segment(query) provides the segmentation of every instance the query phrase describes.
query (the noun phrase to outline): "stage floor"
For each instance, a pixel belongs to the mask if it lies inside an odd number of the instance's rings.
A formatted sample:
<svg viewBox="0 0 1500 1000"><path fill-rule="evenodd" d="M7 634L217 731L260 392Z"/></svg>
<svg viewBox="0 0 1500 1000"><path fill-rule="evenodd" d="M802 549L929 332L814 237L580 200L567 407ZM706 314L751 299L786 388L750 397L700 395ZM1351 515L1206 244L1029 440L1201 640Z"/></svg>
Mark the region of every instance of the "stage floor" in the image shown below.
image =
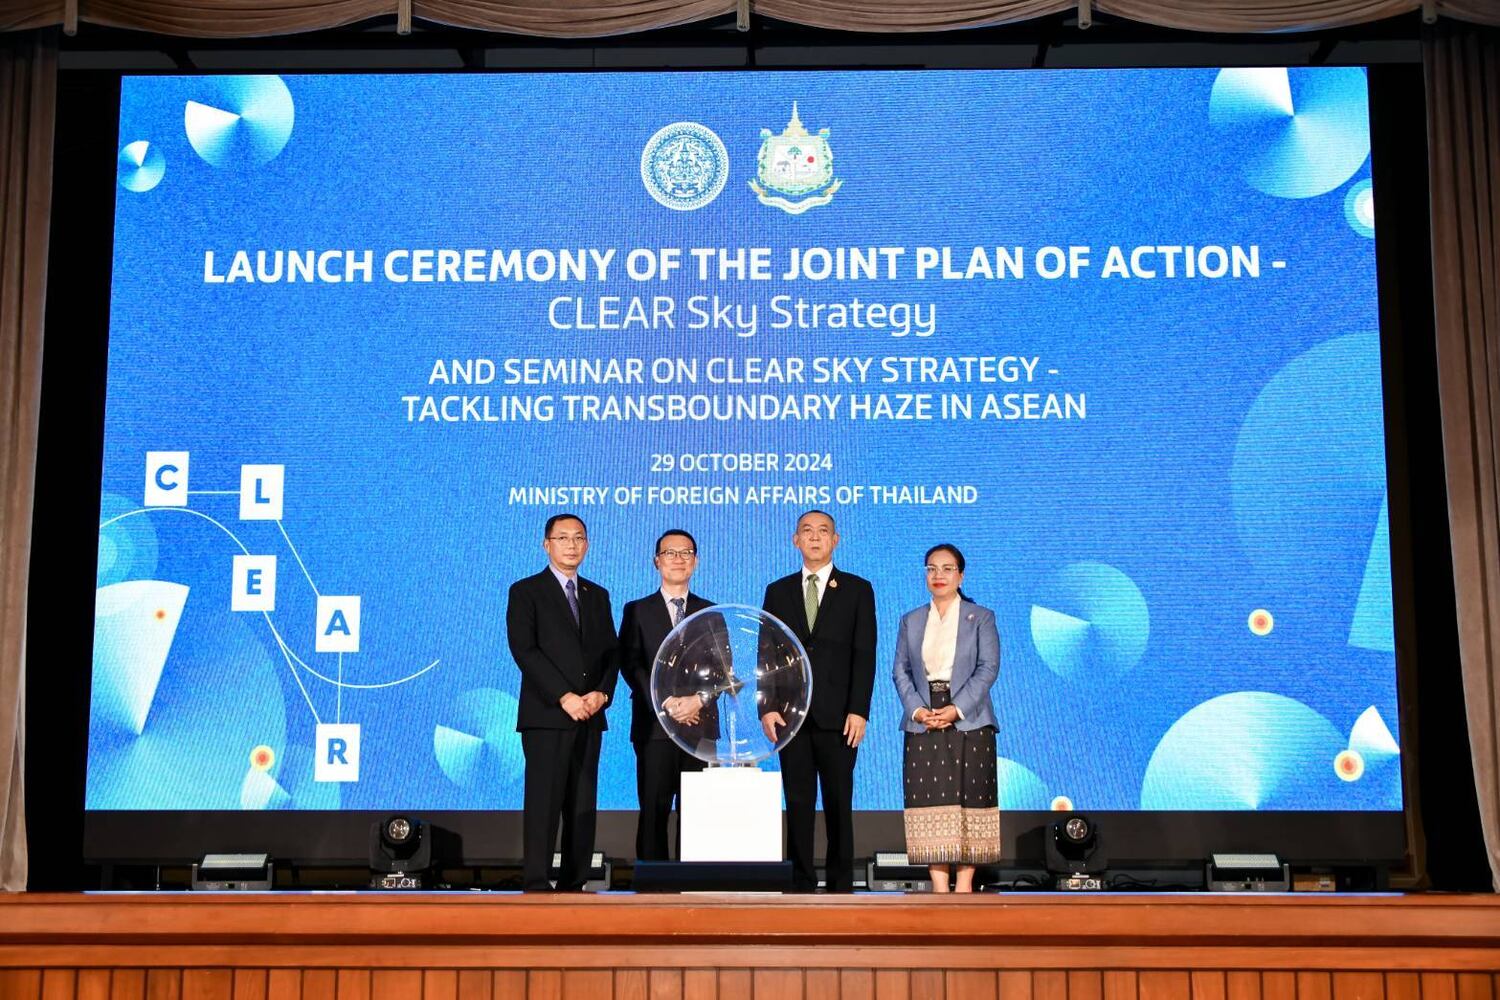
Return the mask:
<svg viewBox="0 0 1500 1000"><path fill-rule="evenodd" d="M1500 897L1455 895L984 894L971 896L872 894L811 896L459 893L277 892L237 894L165 893L20 894L0 896L0 996L497 997L993 997L999 1000L1500 1000L1492 973L1500 970Z"/></svg>

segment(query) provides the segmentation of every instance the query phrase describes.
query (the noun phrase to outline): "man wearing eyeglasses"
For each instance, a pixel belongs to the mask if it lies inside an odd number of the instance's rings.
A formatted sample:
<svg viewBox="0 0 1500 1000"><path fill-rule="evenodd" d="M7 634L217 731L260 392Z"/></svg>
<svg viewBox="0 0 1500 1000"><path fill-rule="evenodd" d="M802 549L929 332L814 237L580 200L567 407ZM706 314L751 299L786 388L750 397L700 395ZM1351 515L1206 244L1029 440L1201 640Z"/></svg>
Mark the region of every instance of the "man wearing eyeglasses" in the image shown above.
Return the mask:
<svg viewBox="0 0 1500 1000"><path fill-rule="evenodd" d="M779 751L786 805L787 842L793 866L794 886L800 891L813 891L817 883L814 862L814 823L817 792L821 786L828 845L826 857L827 887L830 892L851 892L853 887L852 793L857 750L864 737L873 693L877 633L873 589L868 580L833 568L833 553L840 540L831 514L813 509L800 516L792 540L802 557L802 570L768 584L762 607L792 629L808 653L813 677L811 706L797 735ZM786 702L772 689L763 701L761 721L768 739L775 743L788 723L778 706Z"/></svg>
<svg viewBox="0 0 1500 1000"><path fill-rule="evenodd" d="M621 667L632 694L631 740L636 750L639 811L635 853L641 860L669 860L667 823L676 797L680 794L682 772L703 769L704 762L683 750L667 736L651 696L651 672L664 641L673 628L688 616L713 604L690 591L689 583L698 563L697 543L689 531L671 528L656 541L653 563L661 578L659 590L624 605L620 635ZM680 691L668 685L673 692L664 697L660 712L672 718L686 736L717 737L712 699L684 687Z"/></svg>
<svg viewBox="0 0 1500 1000"><path fill-rule="evenodd" d="M527 891L549 890L548 868L561 825L561 864L556 887L559 891L581 890L589 870L596 827L597 775L602 736L607 726L604 710L612 696L618 674L617 643L608 591L577 573L588 549L588 533L581 517L562 513L547 520L542 538L549 565L540 572L511 585L506 612L509 647L522 675L517 722L525 759L523 822L523 888Z"/></svg>

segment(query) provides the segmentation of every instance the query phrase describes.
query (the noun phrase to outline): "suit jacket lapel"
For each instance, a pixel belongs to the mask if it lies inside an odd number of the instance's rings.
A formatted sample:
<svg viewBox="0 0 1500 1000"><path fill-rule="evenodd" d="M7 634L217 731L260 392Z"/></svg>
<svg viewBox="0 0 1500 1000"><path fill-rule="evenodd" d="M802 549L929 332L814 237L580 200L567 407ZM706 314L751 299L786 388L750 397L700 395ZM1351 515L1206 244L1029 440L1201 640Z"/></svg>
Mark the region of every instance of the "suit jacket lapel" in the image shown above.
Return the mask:
<svg viewBox="0 0 1500 1000"><path fill-rule="evenodd" d="M902 639L908 646L908 654L909 670L913 684L924 704L930 704L930 694L927 683L922 648L925 631L926 611L923 609L907 617Z"/></svg>
<svg viewBox="0 0 1500 1000"><path fill-rule="evenodd" d="M808 628L805 614L803 590L805 579L801 571L772 585L785 588L782 600L786 603L782 608L783 614L778 616L804 644L810 637L811 633ZM794 609L795 613L785 614L790 609Z"/></svg>
<svg viewBox="0 0 1500 1000"><path fill-rule="evenodd" d="M649 651L653 659L658 651L662 642L673 628L671 614L663 597L659 593L649 600L648 612L651 631L648 635L648 641L655 642L655 647Z"/></svg>
<svg viewBox="0 0 1500 1000"><path fill-rule="evenodd" d="M577 580L579 608L578 626L581 639L589 623L590 610L593 606L594 600L593 587L585 583L581 575Z"/></svg>
<svg viewBox="0 0 1500 1000"><path fill-rule="evenodd" d="M961 615L959 619L952 676L952 684L955 688L972 673L975 658L974 647L977 640L977 631L960 601L953 610Z"/></svg>
<svg viewBox="0 0 1500 1000"><path fill-rule="evenodd" d="M835 569L828 576L819 604L814 626L810 633L812 635L818 635L829 611L838 606L838 596L840 588L836 582L841 574ZM803 578L805 588L805 576Z"/></svg>
<svg viewBox="0 0 1500 1000"><path fill-rule="evenodd" d="M568 602L566 593L549 566L541 574L545 588L551 592L553 605L563 617L562 621L573 621L573 614ZM579 615L575 627L581 637L585 608L586 593L579 577L578 589Z"/></svg>

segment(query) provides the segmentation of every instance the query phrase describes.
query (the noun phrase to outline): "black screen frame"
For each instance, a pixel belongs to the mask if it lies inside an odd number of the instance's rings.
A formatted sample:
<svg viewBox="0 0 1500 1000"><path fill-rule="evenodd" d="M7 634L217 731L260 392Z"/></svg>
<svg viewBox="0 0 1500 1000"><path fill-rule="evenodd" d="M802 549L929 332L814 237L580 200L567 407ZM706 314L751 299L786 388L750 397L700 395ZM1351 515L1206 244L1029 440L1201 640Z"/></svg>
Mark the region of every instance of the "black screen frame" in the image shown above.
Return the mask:
<svg viewBox="0 0 1500 1000"><path fill-rule="evenodd" d="M27 677L49 679L31 687L54 701L30 712L33 750L42 749L44 761L28 760L32 790L27 810L58 812L31 826L34 832L80 819L77 855L92 863L180 864L210 851L263 851L296 864L364 864L369 824L390 813L340 812L172 812L86 811L82 808L92 630L92 586L86 572L95 557L102 446L107 335L120 71L65 73L58 132L48 338L32 581L33 621L43 614L70 636L57 657L31 642ZM1369 66L1378 236L1376 243L1379 288L1401 732L1405 750L1413 727L1409 708L1415 670L1411 498L1407 483L1406 382L1408 339L1431 334L1408 320L1411 300L1431 294L1430 272L1412 273L1412 242L1428 235L1383 193L1410 189L1414 160L1393 155L1426 122L1415 120L1411 103L1388 99L1421 83L1419 66ZM1403 754L1403 812L1095 813L1111 857L1144 863L1195 862L1216 851L1268 851L1304 863L1411 863L1416 797L1411 754ZM507 864L520 857L519 811L424 813L426 818L459 834L468 864ZM1047 813L1005 813L1004 854L1019 865L1041 861L1041 831L1053 816ZM861 856L902 847L900 813L864 811L856 819L856 852ZM601 812L598 848L614 858L633 854L634 812ZM46 502L67 492L69 500L54 507Z"/></svg>

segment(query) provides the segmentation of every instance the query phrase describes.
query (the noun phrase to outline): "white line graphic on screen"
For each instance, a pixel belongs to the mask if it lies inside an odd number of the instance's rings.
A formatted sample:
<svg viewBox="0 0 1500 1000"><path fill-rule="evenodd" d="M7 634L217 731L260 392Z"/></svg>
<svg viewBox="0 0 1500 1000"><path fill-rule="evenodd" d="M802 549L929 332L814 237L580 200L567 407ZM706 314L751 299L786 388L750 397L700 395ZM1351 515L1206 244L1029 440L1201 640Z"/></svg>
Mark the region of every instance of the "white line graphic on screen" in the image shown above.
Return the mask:
<svg viewBox="0 0 1500 1000"><path fill-rule="evenodd" d="M281 519L276 521L277 526L291 551L314 593L317 596L321 596L308 571L305 564L282 524Z"/></svg>
<svg viewBox="0 0 1500 1000"><path fill-rule="evenodd" d="M287 643L268 612L261 612L316 722L322 721L296 668L300 666L304 672L335 688L336 698L336 719L341 722L342 690L378 690L398 686L412 681L437 667L441 661L438 657L412 673L386 681L367 683L346 682L343 678L342 653L338 653L337 677L331 677L315 669ZM248 556L251 552L244 542L222 523L210 516L192 508L152 506L135 509L108 519L100 524L100 530L127 518L143 514L168 510L191 514L216 526ZM279 518L275 523L315 596L322 596L297 548ZM192 490L187 495L240 496L241 490Z"/></svg>
<svg viewBox="0 0 1500 1000"><path fill-rule="evenodd" d="M253 554L236 535L220 522L209 516L193 509L184 507L147 507L130 511L105 520L98 526L101 531L113 524L134 516L161 511L168 511L190 514L214 525L226 534L247 555ZM322 722L304 684L292 663L293 656L278 632L268 613L261 612L285 657L288 667L316 721Z"/></svg>

